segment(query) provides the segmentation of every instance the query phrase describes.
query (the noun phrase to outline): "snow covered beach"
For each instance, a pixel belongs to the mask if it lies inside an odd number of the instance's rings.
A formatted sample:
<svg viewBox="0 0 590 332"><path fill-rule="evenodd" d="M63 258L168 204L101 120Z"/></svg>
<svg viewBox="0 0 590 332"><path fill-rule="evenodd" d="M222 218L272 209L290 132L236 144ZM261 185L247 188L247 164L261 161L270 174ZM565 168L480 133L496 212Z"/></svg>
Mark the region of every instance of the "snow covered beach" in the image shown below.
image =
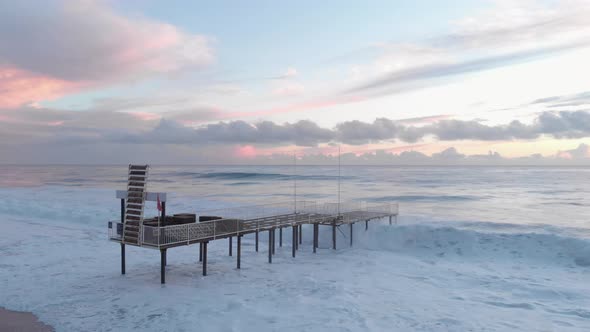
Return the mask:
<svg viewBox="0 0 590 332"><path fill-rule="evenodd" d="M329 234L321 234L319 253L311 253L310 229L304 229L304 243L296 259L291 258L289 243L278 249L272 265L267 263L264 252L255 254L252 238L245 238L241 271L235 269L235 258L228 257L225 243L211 244L209 254L209 276L201 277L197 247L175 248L169 253L167 285L159 285L158 251L128 249L126 277L119 274L119 247L106 240L106 220L117 216L118 206L112 190L89 185L69 186L62 184L2 188L0 213L3 229L0 239L0 306L12 310L31 311L57 331L194 330L221 331L281 330L344 331L463 331L582 331L590 329L590 243L587 229L578 227L576 219L570 224L525 224L467 221L436 214L402 212L397 226L371 224L367 233L361 227L355 228L355 247L329 250ZM183 209L225 204L222 200L186 198L178 194L169 209Z"/></svg>

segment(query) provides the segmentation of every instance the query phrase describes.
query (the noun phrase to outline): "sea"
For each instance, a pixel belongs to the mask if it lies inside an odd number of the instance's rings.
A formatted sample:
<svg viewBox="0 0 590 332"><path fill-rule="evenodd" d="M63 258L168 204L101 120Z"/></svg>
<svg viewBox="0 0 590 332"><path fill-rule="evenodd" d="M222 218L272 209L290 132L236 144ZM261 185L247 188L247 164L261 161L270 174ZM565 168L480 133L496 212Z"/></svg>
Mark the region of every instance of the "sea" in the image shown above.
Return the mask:
<svg viewBox="0 0 590 332"><path fill-rule="evenodd" d="M283 230L284 239L270 265L267 261L268 244L262 235L259 253L255 250L253 234L243 236L241 268L237 270L235 256L229 256L227 239L210 242L207 277L202 275L197 246L184 246L168 250L165 286L160 284L160 252L127 245L126 275L120 273L120 244L108 241L107 221L120 219L120 203L114 191L126 189L127 165L1 165L0 176L0 308L31 312L58 331L503 331L590 331L590 169L582 167L330 166L287 165L283 166L179 166L151 165L148 178L148 192L167 192L166 213L202 212L226 207L300 201L380 204L399 203L399 216L392 226L385 220L370 221L369 228L354 227L354 243L350 247L349 228L337 233L338 249L332 250L331 229L320 227L318 253L312 253L311 228L303 226L303 242L295 258L291 257L290 229ZM157 214L156 202L146 202L146 215Z"/></svg>
<svg viewBox="0 0 590 332"><path fill-rule="evenodd" d="M486 222L500 224L560 226L584 229L590 228L590 169L583 167L501 167L403 166L321 166L287 165L283 166L152 166L149 174L148 191L168 192L174 205L174 199L205 210L223 206L257 204L298 200L322 202L339 202L362 201L373 203L398 202L401 216L420 216L424 219ZM126 189L127 166L38 166L0 165L0 187L4 200L12 203L19 194L34 195L37 201L44 199L77 202L83 206L84 202L79 202L80 197L100 195L100 199L113 199L112 206L119 207L113 193L118 189ZM7 208L6 201L0 212Z"/></svg>

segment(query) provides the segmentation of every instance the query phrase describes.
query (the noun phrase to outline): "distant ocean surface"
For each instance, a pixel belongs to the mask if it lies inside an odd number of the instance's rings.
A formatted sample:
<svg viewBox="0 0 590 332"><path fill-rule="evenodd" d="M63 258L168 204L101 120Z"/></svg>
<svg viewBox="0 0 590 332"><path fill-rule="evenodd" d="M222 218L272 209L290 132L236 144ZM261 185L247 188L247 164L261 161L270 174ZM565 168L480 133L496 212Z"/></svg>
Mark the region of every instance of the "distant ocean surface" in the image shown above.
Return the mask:
<svg viewBox="0 0 590 332"><path fill-rule="evenodd" d="M176 201L179 208L187 207L204 209L233 205L253 204L292 200L296 191L298 200L337 201L339 181L341 201L362 200L370 202L400 202L400 218L418 216L425 220L453 220L465 222L491 222L497 225L541 225L590 229L590 169L581 167L416 167L342 166L339 171L337 166L161 166L155 165L150 168L148 191L164 191L172 194L170 205ZM99 206L109 206L109 213L116 218L118 205L114 197L114 189L125 189L127 166L5 166L0 166L0 196L3 200L0 213L37 212L44 217L48 213L60 214L59 209L76 209L92 214L92 206L96 206L96 219L102 217ZM45 200L47 205L40 212L38 205L26 203L26 199L35 199L41 206Z"/></svg>

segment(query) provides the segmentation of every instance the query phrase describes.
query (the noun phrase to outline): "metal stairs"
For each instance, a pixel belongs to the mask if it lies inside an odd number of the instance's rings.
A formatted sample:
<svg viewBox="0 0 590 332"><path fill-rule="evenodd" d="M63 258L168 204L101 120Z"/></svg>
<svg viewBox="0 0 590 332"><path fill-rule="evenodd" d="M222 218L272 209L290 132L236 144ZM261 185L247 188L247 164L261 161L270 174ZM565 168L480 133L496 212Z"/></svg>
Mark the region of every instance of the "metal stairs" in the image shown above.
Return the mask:
<svg viewBox="0 0 590 332"><path fill-rule="evenodd" d="M127 192L127 199L126 203L122 242L123 243L141 246L141 226L143 222L143 214L145 202L145 196L147 184L147 178L149 169L149 165L129 165Z"/></svg>

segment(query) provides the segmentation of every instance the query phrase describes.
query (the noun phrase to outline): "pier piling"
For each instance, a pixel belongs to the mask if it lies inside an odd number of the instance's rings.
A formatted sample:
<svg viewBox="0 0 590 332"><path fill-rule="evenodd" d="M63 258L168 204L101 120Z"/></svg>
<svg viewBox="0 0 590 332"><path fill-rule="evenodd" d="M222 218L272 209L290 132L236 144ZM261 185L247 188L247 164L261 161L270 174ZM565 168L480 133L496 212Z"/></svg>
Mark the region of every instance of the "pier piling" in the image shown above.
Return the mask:
<svg viewBox="0 0 590 332"><path fill-rule="evenodd" d="M121 274L125 275L125 244L123 243L121 243Z"/></svg>
<svg viewBox="0 0 590 332"><path fill-rule="evenodd" d="M268 232L269 236L268 241L268 262L271 263L272 263L272 230L269 230Z"/></svg>
<svg viewBox="0 0 590 332"><path fill-rule="evenodd" d="M232 245L233 243L231 235L229 238L229 256L232 256Z"/></svg>
<svg viewBox="0 0 590 332"><path fill-rule="evenodd" d="M316 223L314 223L313 226L313 253L316 253L316 250L318 246L318 231L319 225Z"/></svg>
<svg viewBox="0 0 590 332"><path fill-rule="evenodd" d="M275 255L276 251L276 230L274 227L272 230L272 254Z"/></svg>
<svg viewBox="0 0 590 332"><path fill-rule="evenodd" d="M336 250L336 222L334 221L332 225L332 235L333 249Z"/></svg>
<svg viewBox="0 0 590 332"><path fill-rule="evenodd" d="M353 244L353 224L355 223L350 223L350 244L351 248Z"/></svg>
<svg viewBox="0 0 590 332"><path fill-rule="evenodd" d="M206 241L202 243L203 247L203 265L202 263L203 271L202 273L204 277L205 276L207 275L207 247L208 241Z"/></svg>
<svg viewBox="0 0 590 332"><path fill-rule="evenodd" d="M241 241L242 235L238 235L237 238L237 269L240 269L241 267Z"/></svg>
<svg viewBox="0 0 590 332"><path fill-rule="evenodd" d="M167 249L160 249L161 257L161 284L165 284L165 275L166 257L166 253Z"/></svg>
<svg viewBox="0 0 590 332"><path fill-rule="evenodd" d="M258 252L259 250L259 233L258 228L255 233L255 251Z"/></svg>
<svg viewBox="0 0 590 332"><path fill-rule="evenodd" d="M199 242L199 262L202 262L203 260L203 243L201 242Z"/></svg>
<svg viewBox="0 0 590 332"><path fill-rule="evenodd" d="M295 258L296 256L296 227L298 226L293 226L292 229L292 257Z"/></svg>

